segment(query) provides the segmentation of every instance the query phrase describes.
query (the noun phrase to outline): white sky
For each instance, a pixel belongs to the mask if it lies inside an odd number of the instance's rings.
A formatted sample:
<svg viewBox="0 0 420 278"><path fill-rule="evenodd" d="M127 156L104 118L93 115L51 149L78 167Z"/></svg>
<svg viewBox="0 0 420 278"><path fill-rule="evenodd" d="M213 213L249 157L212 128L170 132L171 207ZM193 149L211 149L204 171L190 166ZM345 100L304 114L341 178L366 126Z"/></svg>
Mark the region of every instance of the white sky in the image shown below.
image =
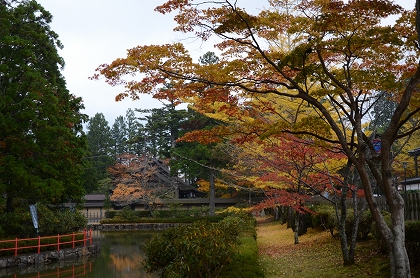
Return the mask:
<svg viewBox="0 0 420 278"><path fill-rule="evenodd" d="M53 15L52 28L58 35L65 48L58 53L63 57L66 64L63 74L66 79L67 87L72 94L83 97L85 108L84 113L92 117L97 113L103 113L111 126L117 116L125 116L127 108L152 108L161 106L159 102L146 95L142 95L140 101L134 101L127 99L121 102L115 102L115 96L125 89L121 87L111 87L103 81L94 81L87 79L94 74L96 69L100 64L112 62L116 58L125 57L127 49L140 45L161 44L176 42L186 38L184 34L172 32L175 25L172 15L163 15L154 11L155 7L167 1L163 0L37 0L43 7ZM204 45L190 41L184 41L192 56L196 59L208 51L213 51L212 42L208 42ZM238 6L252 7L261 9L265 0L238 0ZM399 0L394 1L407 9L415 6L415 0Z"/></svg>

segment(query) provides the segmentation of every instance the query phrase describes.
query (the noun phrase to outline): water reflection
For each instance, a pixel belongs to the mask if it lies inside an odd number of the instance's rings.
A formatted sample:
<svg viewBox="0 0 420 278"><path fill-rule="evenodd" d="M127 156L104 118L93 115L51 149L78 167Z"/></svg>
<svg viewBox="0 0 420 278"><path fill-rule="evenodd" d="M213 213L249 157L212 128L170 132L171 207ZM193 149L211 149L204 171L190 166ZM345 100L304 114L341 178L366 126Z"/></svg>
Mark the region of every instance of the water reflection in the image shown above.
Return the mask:
<svg viewBox="0 0 420 278"><path fill-rule="evenodd" d="M159 231L131 231L105 232L93 231L94 242L99 242L101 247L101 251L96 258L82 258L72 261L63 261L56 264L52 264L37 266L39 268L31 267L27 267L14 270L0 270L0 277L12 278L33 278L38 277L73 278L77 277L96 278L157 278L157 274L147 274L142 267L141 262L145 257L143 250L143 245L151 240L151 238Z"/></svg>

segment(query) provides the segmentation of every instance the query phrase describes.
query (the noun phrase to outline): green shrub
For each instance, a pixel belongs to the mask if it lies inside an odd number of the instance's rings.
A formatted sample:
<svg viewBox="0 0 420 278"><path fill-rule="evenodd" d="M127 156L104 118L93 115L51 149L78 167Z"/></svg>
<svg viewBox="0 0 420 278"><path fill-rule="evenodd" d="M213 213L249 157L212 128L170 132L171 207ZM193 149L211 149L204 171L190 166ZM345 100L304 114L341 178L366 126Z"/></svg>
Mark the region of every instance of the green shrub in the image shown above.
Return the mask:
<svg viewBox="0 0 420 278"><path fill-rule="evenodd" d="M159 217L166 218L176 218L195 217L200 217L208 215L209 210L208 206L194 206L188 209L181 209L182 204L169 204L169 209L165 210L158 210L154 211L153 216L159 218Z"/></svg>
<svg viewBox="0 0 420 278"><path fill-rule="evenodd" d="M136 216L142 218L152 217L151 216L150 211L146 210L136 210L135 213Z"/></svg>
<svg viewBox="0 0 420 278"><path fill-rule="evenodd" d="M8 213L4 213L0 214L0 225L2 230L6 237L21 238L27 238L36 236L36 231L33 225L29 209L26 211L19 207L14 212Z"/></svg>
<svg viewBox="0 0 420 278"><path fill-rule="evenodd" d="M217 277L224 266L230 263L235 256L239 242L238 237L242 229L244 222L241 218L229 217L217 223L212 223L200 221L189 225L184 225L168 229L155 237L144 248L147 258L142 262L147 272L152 272L161 271L161 277Z"/></svg>
<svg viewBox="0 0 420 278"><path fill-rule="evenodd" d="M315 207L311 208L315 213L311 215L311 219L312 225L313 228L319 230L329 230L332 235L336 229L337 229L338 225L336 217L335 210L333 206L321 205L318 206L313 206Z"/></svg>
<svg viewBox="0 0 420 278"><path fill-rule="evenodd" d="M105 213L105 217L108 218L112 218L116 216L117 212L118 211L112 210L107 211Z"/></svg>
<svg viewBox="0 0 420 278"><path fill-rule="evenodd" d="M86 227L87 223L87 218L77 211L72 211L67 208L48 208L47 206L39 204L37 207L39 235L43 236L72 233ZM29 210L20 207L11 213L4 213L0 215L0 226L6 236L11 236L21 238L28 238L36 236L36 230L33 225L32 219Z"/></svg>
<svg viewBox="0 0 420 278"><path fill-rule="evenodd" d="M209 207L207 206L194 206L186 210L187 215L193 217L197 217L208 216L209 214Z"/></svg>
<svg viewBox="0 0 420 278"><path fill-rule="evenodd" d="M100 221L101 224L127 223L191 223L199 221L217 222L221 221L224 217L219 215L213 216L191 217L190 216L181 218L177 218L169 217L171 218L155 217L154 218L148 217L149 218L141 217L131 217L129 220L119 215L117 215L112 218L107 218Z"/></svg>
<svg viewBox="0 0 420 278"><path fill-rule="evenodd" d="M371 224L372 225L371 229L371 233L374 239L381 241L381 237L382 237L376 224L373 220ZM382 211L382 215L383 215L385 221L390 228L391 226L391 217L390 213L386 211Z"/></svg>
<svg viewBox="0 0 420 278"><path fill-rule="evenodd" d="M313 211L316 213L311 216L312 222L312 227L319 230L329 230L332 235L335 231L339 229L339 224L337 220L335 209L333 206L324 205L321 205L313 207ZM373 218L369 210L362 212L360 217L358 229L357 239L367 239L372 232L373 226L372 227ZM349 208L346 221L346 230L345 230L347 237L350 237L351 235L354 224L354 216L353 209Z"/></svg>
<svg viewBox="0 0 420 278"><path fill-rule="evenodd" d="M372 221L371 232L373 238L378 241L378 245L383 253L387 253L387 248L381 234L380 233L375 221ZM383 210L382 213L383 216L385 221L390 228L391 226L391 216L389 212Z"/></svg>
<svg viewBox="0 0 420 278"><path fill-rule="evenodd" d="M373 217L370 211L368 210L367 210L362 213L361 218L359 223L358 234L358 238L363 239L367 239L369 234L373 233L372 232L372 227Z"/></svg>
<svg viewBox="0 0 420 278"><path fill-rule="evenodd" d="M363 240L367 239L369 234L371 234L372 230L372 225L373 219L372 215L369 210L365 210L360 216L358 230L357 239ZM346 233L347 237L350 237L351 235L354 224L354 214L353 209L348 209L348 212L346 224Z"/></svg>
<svg viewBox="0 0 420 278"><path fill-rule="evenodd" d="M130 221L131 220L132 220L136 217L135 213L136 212L129 207L131 206L127 206L122 209L123 210L118 211L117 216L121 216L120 217Z"/></svg>
<svg viewBox="0 0 420 278"><path fill-rule="evenodd" d="M420 251L419 253L420 247L420 221L406 221L405 224L405 239L407 252L411 263L412 267L417 266L420 264Z"/></svg>
<svg viewBox="0 0 420 278"><path fill-rule="evenodd" d="M173 212L168 210L158 210L154 212L153 216L156 218L175 218Z"/></svg>

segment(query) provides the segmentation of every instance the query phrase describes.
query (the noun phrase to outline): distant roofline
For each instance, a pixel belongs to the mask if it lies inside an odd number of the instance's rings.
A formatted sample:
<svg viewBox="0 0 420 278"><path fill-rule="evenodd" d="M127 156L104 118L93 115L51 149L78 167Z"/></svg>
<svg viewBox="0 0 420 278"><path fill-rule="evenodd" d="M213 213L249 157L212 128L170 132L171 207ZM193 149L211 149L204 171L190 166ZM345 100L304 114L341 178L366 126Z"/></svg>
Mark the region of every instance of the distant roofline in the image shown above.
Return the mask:
<svg viewBox="0 0 420 278"><path fill-rule="evenodd" d="M413 177L409 178L400 180L401 185L402 184L406 183L407 185L412 184L416 184L420 183L420 177Z"/></svg>

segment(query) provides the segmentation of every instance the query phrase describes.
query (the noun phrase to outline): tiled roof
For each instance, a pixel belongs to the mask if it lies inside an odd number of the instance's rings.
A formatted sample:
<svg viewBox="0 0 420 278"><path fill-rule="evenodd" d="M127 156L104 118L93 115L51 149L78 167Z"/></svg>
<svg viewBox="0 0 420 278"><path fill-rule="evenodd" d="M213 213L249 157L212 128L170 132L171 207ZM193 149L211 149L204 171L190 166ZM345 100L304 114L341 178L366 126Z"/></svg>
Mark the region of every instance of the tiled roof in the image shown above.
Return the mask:
<svg viewBox="0 0 420 278"><path fill-rule="evenodd" d="M104 201L105 199L105 194L88 194L84 197L86 201L87 202L91 202Z"/></svg>

